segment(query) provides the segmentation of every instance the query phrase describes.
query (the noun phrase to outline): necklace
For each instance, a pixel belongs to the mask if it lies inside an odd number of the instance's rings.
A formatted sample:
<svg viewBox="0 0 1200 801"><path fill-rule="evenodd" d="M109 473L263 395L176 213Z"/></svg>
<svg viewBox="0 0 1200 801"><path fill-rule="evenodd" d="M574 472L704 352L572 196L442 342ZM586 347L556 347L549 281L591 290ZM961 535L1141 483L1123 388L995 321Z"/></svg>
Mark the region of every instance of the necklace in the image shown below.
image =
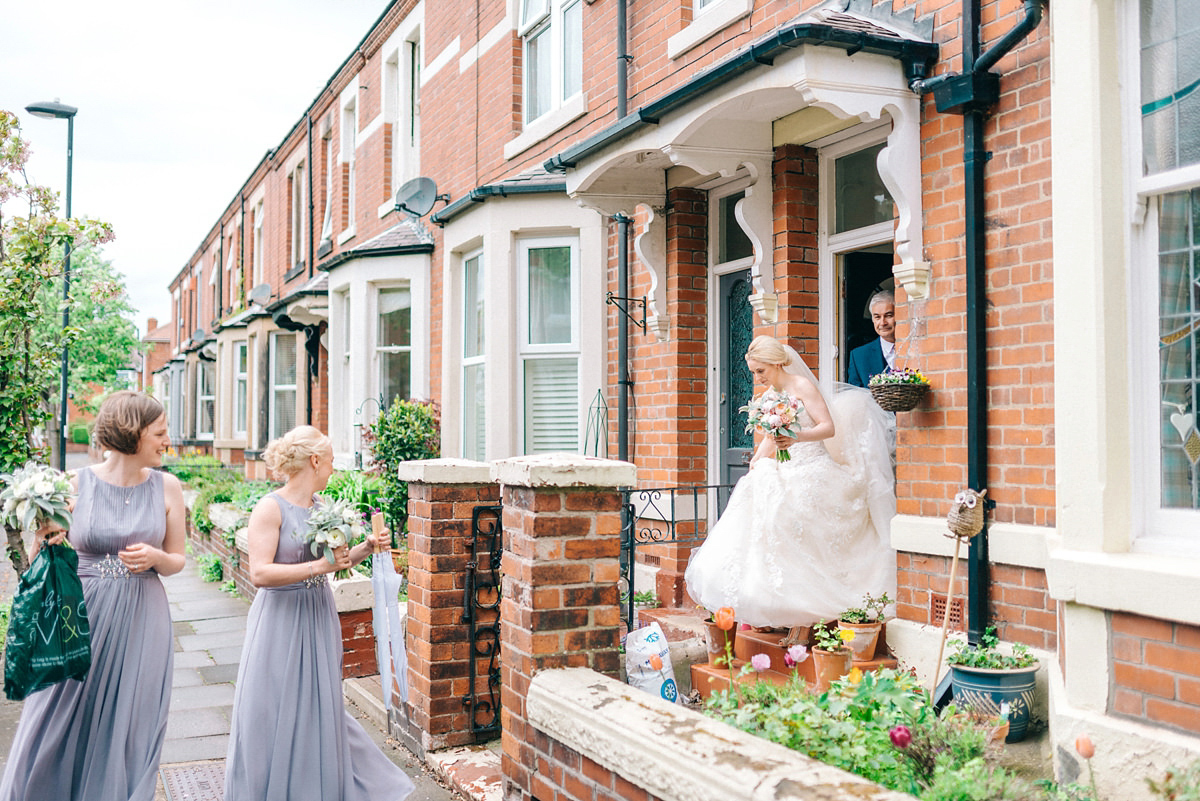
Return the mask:
<svg viewBox="0 0 1200 801"><path fill-rule="evenodd" d="M136 488L136 484L134 487L130 487L124 494L124 504L129 506L132 494Z"/></svg>

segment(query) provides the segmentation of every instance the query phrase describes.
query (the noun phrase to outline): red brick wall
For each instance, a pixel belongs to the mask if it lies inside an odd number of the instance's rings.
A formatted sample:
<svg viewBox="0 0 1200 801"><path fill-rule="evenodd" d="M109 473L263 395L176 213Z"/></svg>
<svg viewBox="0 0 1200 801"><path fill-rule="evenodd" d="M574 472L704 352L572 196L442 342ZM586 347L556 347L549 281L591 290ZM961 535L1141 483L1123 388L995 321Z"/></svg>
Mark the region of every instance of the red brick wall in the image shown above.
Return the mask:
<svg viewBox="0 0 1200 801"><path fill-rule="evenodd" d="M1022 643L1040 649L1055 651L1058 643L1058 611L1056 602L1049 596L1044 570L999 564L992 564L989 592L989 619L1002 641ZM897 556L897 613L899 618L940 627L943 619L932 614L934 596L947 597L951 557L899 552ZM955 579L954 598L965 603L967 592L967 549L964 545Z"/></svg>
<svg viewBox="0 0 1200 801"><path fill-rule="evenodd" d="M530 796L537 801L656 801L656 797L587 757L583 756L540 730L533 730L532 751L537 769L532 781Z"/></svg>
<svg viewBox="0 0 1200 801"><path fill-rule="evenodd" d="M756 317L756 333L772 335L792 345L804 356L808 365L818 372L819 303L818 280L818 161L815 149L796 145L777 147L773 164L773 206L774 214L773 253L775 288L779 295L779 311L777 324L764 324Z"/></svg>
<svg viewBox="0 0 1200 801"><path fill-rule="evenodd" d="M1200 627L1113 611L1110 617L1112 682L1108 712L1173 728L1192 735L1200 734L1200 644Z"/></svg>

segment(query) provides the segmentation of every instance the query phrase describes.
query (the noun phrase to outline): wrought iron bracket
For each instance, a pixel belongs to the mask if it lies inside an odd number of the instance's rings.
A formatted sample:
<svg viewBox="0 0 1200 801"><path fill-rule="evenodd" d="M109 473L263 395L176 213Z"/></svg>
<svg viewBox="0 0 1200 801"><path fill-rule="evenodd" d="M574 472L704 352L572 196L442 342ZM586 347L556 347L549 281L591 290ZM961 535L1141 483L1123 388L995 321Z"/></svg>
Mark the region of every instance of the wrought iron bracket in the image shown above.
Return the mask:
<svg viewBox="0 0 1200 801"><path fill-rule="evenodd" d="M632 323L638 327L645 333L647 325L647 304L646 297L637 298L616 296L611 291L607 293L606 304L616 306ZM641 318L639 321L629 310L630 306L640 305L641 309Z"/></svg>

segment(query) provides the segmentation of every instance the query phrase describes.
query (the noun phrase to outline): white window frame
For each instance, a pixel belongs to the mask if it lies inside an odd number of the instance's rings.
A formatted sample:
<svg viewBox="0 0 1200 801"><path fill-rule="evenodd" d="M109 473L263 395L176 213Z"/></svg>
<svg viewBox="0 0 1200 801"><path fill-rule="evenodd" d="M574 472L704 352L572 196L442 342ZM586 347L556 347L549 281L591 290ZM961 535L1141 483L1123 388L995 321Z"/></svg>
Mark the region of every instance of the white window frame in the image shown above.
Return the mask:
<svg viewBox="0 0 1200 801"><path fill-rule="evenodd" d="M196 440L209 441L214 439L216 413L216 363L201 359L196 361ZM209 418L210 427L206 430L202 428L202 423L205 419L204 410L205 404L209 404L212 410L212 414Z"/></svg>
<svg viewBox="0 0 1200 801"><path fill-rule="evenodd" d="M462 322L462 363L463 399L462 454L467 458L486 460L487 448L485 432L482 444L483 453L467 454L468 433L466 408L470 401L466 394L467 378L468 369L477 367L482 368L484 375L484 401L481 409L477 410L486 432L486 415L487 405L486 380L487 328L486 323L487 305L486 265L483 249L478 249L464 255L462 262L463 287ZM477 261L477 290L484 310L483 319L479 322L483 343L482 352L468 357L466 350L467 334L467 321L474 312L469 305L470 299L467 294L467 272L472 261Z"/></svg>
<svg viewBox="0 0 1200 801"><path fill-rule="evenodd" d="M579 61L579 74L574 80L579 86L569 93L565 74L568 61L567 52L576 48L565 37L565 15L570 10L576 10L580 17L580 32L583 27L582 19L584 0L520 0L518 11L520 15L518 33L521 39L522 55L522 109L524 124L528 125L567 104L573 99L582 95L583 71L581 57ZM532 40L544 35L549 36L549 89L547 105L534 116L530 114L530 91L533 85L531 78L532 61L529 55L529 45Z"/></svg>
<svg viewBox="0 0 1200 801"><path fill-rule="evenodd" d="M249 344L247 340L238 340L233 343L233 400L233 429L232 433L234 437L245 438L248 428L250 402L249 391ZM240 405L239 401L244 401L244 406Z"/></svg>
<svg viewBox="0 0 1200 801"><path fill-rule="evenodd" d="M412 282L399 281L372 284L373 307L375 312L373 316L374 324L372 336L372 351L374 364L373 377L374 383L373 392L375 397L383 399L383 354L409 353L409 385L405 400L413 395L413 386L415 382L414 368L415 306L417 299ZM408 291L410 302L410 318L409 345L381 345L380 340L380 327L382 312L380 299L385 291L403 289Z"/></svg>
<svg viewBox="0 0 1200 801"><path fill-rule="evenodd" d="M667 39L667 54L669 59L676 59L725 28L750 15L753 8L753 0L711 0L702 4L700 0L692 0L692 20L681 30Z"/></svg>
<svg viewBox="0 0 1200 801"><path fill-rule="evenodd" d="M324 204L322 228L321 227L319 246L332 242L334 199L334 171L338 162L335 158L332 131L328 131L322 138L322 144L324 171Z"/></svg>
<svg viewBox="0 0 1200 801"><path fill-rule="evenodd" d="M527 403L524 392L526 367L531 361L546 359L576 358L578 377L581 373L580 322L581 311L579 299L580 273L579 237L571 235L519 239L517 243L518 313L518 395L519 446L523 454L528 452L526 427ZM564 246L570 247L571 275L571 339L568 343L534 344L529 343L529 250ZM583 434L582 424L585 407L580 389L582 383L577 380L576 391L576 451Z"/></svg>
<svg viewBox="0 0 1200 801"><path fill-rule="evenodd" d="M279 428L279 396L281 392L292 392L292 409L294 417L298 401L298 383L302 365L300 356L294 352L298 346L296 334L292 332L278 331L272 331L270 337L269 369L270 399L270 439L277 438L287 432ZM281 339L285 339L290 343L296 364L296 383L288 384L276 384L276 362Z"/></svg>
<svg viewBox="0 0 1200 801"><path fill-rule="evenodd" d="M252 244L253 250L252 257L253 279L253 286L257 286L264 282L265 255L264 250L264 200L259 200L253 208L253 233Z"/></svg>
<svg viewBox="0 0 1200 801"><path fill-rule="evenodd" d="M1133 468L1135 523L1130 551L1177 556L1200 557L1200 509L1162 508L1161 397L1159 335L1160 264L1159 259L1159 208L1163 196L1200 187L1200 164L1192 164L1144 176L1141 168L1143 148L1141 107L1140 0L1129 0L1121 5L1123 39L1120 48L1123 94L1127 186L1131 187L1129 254L1131 326ZM1200 399L1193 399L1193 417Z"/></svg>
<svg viewBox="0 0 1200 801"><path fill-rule="evenodd" d="M288 178L290 193L290 218L289 231L291 260L288 266L289 271L303 266L306 258L305 246L307 230L307 188L305 180L306 163L302 160L290 172Z"/></svg>
<svg viewBox="0 0 1200 801"><path fill-rule="evenodd" d="M356 195L357 191L356 158L358 127L357 98L352 95L342 105L340 165L346 165L346 182L343 188L342 199L346 215L347 226L338 237L339 244L346 242L356 234Z"/></svg>
<svg viewBox="0 0 1200 801"><path fill-rule="evenodd" d="M384 117L392 126L391 151L391 191L393 195L406 181L420 175L420 111L421 43L419 27L407 36L391 53L385 62L384 79ZM380 212L386 213L393 210L395 204L390 201L381 206Z"/></svg>

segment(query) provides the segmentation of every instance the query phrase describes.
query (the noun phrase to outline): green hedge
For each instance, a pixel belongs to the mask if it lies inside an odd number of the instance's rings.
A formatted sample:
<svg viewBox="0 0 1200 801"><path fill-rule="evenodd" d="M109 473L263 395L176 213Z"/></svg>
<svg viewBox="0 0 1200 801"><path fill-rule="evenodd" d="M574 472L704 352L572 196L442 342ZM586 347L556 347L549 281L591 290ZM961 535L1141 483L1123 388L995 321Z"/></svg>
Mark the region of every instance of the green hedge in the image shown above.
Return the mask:
<svg viewBox="0 0 1200 801"><path fill-rule="evenodd" d="M364 442L370 447L372 454L370 472L381 476L384 492L379 496L380 504L394 537L406 531L408 490L407 484L396 477L397 467L401 462L436 458L440 455L440 419L438 406L431 402L412 401L397 398L364 432Z"/></svg>

